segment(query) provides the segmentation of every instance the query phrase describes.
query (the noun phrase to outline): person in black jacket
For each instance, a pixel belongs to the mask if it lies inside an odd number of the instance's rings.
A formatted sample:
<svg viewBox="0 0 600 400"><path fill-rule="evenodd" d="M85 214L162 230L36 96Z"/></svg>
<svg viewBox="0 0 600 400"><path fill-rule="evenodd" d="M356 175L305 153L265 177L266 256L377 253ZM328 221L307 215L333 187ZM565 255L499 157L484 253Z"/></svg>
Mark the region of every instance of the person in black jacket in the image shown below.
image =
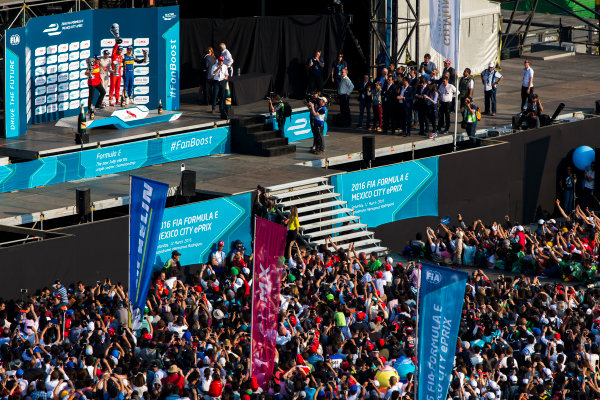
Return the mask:
<svg viewBox="0 0 600 400"><path fill-rule="evenodd" d="M415 95L416 100L415 105L417 109L418 113L419 127L419 134L423 136L427 135L427 131L429 131L429 126L427 118L427 102L424 96L427 95L427 84L426 80L422 77L420 77L418 82L419 82Z"/></svg>
<svg viewBox="0 0 600 400"><path fill-rule="evenodd" d="M411 133L412 119L413 110L414 94L414 89L409 83L409 79L403 79L402 84L397 97L401 107L400 109L403 115L401 128L405 137L409 137Z"/></svg>
<svg viewBox="0 0 600 400"><path fill-rule="evenodd" d="M383 119L383 132L387 133L390 127L393 135L395 128L395 122L394 115L397 92L395 83L392 75L388 75L387 79L383 86L382 91Z"/></svg>
<svg viewBox="0 0 600 400"><path fill-rule="evenodd" d="M358 121L357 128L362 128L362 125L365 108L366 110L367 117L365 126L368 128L371 122L371 116L372 94L373 84L370 80L368 75L364 75L362 83L358 85L359 103L359 117Z"/></svg>

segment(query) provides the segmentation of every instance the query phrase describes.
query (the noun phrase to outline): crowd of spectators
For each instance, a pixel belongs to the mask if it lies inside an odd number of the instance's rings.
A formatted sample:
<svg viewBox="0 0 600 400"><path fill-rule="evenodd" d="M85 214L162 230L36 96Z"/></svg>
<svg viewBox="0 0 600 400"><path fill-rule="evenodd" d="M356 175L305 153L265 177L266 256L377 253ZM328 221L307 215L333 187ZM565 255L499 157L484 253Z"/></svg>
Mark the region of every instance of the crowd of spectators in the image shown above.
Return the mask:
<svg viewBox="0 0 600 400"><path fill-rule="evenodd" d="M239 242L228 255L221 241L207 264L184 274L176 252L164 268L154 274L141 328L132 331L129 324L127 289L108 280L89 286L80 283L66 287L58 282L18 301L0 302L0 390L3 400L84 399L115 400L127 399L304 400L410 399L415 395L417 293L420 273L418 261L395 262L392 258L356 252L351 243L346 250L330 239L315 249L302 248L292 239L282 277L274 376L267 387L260 387L249 371L251 313L252 259ZM428 231L424 242L419 236L403 250L409 258L429 258L434 262L475 267L467 286L449 398L458 399L595 399L600 397L599 360L600 289L593 286L579 290L564 283L541 283L537 275L595 283L596 233L600 220L593 212L577 207L560 222L540 220L536 230L513 224L509 219L486 226L479 219L468 227L459 214L457 226L441 225ZM506 272L491 280L485 269L500 269Z"/></svg>

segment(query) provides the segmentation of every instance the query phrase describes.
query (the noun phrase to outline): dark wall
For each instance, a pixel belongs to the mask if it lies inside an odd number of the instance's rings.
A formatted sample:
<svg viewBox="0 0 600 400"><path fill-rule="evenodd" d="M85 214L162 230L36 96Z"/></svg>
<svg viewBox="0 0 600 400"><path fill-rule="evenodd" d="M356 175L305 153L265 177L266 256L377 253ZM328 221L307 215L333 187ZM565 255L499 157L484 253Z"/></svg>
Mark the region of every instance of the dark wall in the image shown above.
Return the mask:
<svg viewBox="0 0 600 400"><path fill-rule="evenodd" d="M182 19L180 23L180 32L182 45L181 60L182 89L198 86L201 81L204 51L210 45L219 54L218 43L225 42L234 59L234 69L241 68L241 73L254 72L270 73L273 77L274 89L281 94L297 97L304 95L306 80L306 71L303 64L318 49L322 50L325 63L325 73L329 75L331 66L343 44L345 35L346 19L341 15L306 15L302 16L284 16L250 17L223 19L200 18L196 19Z"/></svg>
<svg viewBox="0 0 600 400"><path fill-rule="evenodd" d="M50 286L57 278L67 284L81 280L88 284L92 284L107 277L111 278L113 282L120 281L127 284L128 246L128 216L103 221L79 225L58 230L71 236L46 240L0 249L0 258L3 262L2 278L0 282L0 296L7 298L20 298L20 289L26 288L31 293L45 286Z"/></svg>
<svg viewBox="0 0 600 400"><path fill-rule="evenodd" d="M486 224L496 221L501 222L507 214L514 221L526 224L541 218L547 219L556 215L555 202L558 196L558 181L570 163L573 150L580 146L600 147L600 118L592 118L580 121L555 125L501 137L497 144L451 154L439 156L439 217L426 217L394 222L375 228L376 237L383 240L384 244L395 251L400 251L408 240L413 239L418 231L425 237L425 227L436 227L442 217L450 216L454 226L458 212L470 223L475 219L481 219Z"/></svg>

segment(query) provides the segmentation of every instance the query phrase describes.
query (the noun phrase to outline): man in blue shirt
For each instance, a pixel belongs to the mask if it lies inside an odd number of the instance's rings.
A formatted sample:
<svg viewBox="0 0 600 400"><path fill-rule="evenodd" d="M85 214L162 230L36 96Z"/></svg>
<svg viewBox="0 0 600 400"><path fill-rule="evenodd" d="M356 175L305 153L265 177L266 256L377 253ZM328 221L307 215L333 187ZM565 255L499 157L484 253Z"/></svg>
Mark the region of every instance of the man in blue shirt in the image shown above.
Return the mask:
<svg viewBox="0 0 600 400"><path fill-rule="evenodd" d="M323 76L324 62L321 56L321 51L317 50L314 55L314 56L307 60L306 65L308 72L308 92L312 93L317 90L320 94L323 90Z"/></svg>
<svg viewBox="0 0 600 400"><path fill-rule="evenodd" d="M419 70L420 74L425 77L426 81L429 81L431 78L432 71L437 68L436 64L435 63L431 61L431 57L429 53L428 53L424 55L424 60L421 64Z"/></svg>

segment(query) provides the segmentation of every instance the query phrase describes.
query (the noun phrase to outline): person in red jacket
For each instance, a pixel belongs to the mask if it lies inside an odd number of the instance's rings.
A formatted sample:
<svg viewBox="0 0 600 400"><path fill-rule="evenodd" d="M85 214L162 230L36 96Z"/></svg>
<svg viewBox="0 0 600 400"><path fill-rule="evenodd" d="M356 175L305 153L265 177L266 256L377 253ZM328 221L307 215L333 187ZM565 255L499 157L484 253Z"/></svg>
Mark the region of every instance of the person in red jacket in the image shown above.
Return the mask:
<svg viewBox="0 0 600 400"><path fill-rule="evenodd" d="M120 93L122 70L123 61L122 52L122 46L119 45L123 40L118 39L113 48L111 58L110 78L109 97L109 105L114 107L115 103L119 101ZM113 101L113 95L115 100Z"/></svg>
<svg viewBox="0 0 600 400"><path fill-rule="evenodd" d="M218 399L221 397L223 390L223 386L219 372L214 372L213 374L212 381L209 386L208 396L212 397L214 399Z"/></svg>
<svg viewBox="0 0 600 400"><path fill-rule="evenodd" d="M99 96L95 106L98 110L104 108L102 103L106 93L102 83L101 68L99 63L100 55L96 55L93 61L89 60L88 64L88 68L85 73L88 78L88 86L89 90L88 99L88 109L90 113L94 96L96 89L99 93Z"/></svg>
<svg viewBox="0 0 600 400"><path fill-rule="evenodd" d="M161 380L163 387L170 383L179 388L179 394L183 390L185 382L184 381L184 377L181 373L181 370L176 366L178 365L172 364L167 371L167 376Z"/></svg>

